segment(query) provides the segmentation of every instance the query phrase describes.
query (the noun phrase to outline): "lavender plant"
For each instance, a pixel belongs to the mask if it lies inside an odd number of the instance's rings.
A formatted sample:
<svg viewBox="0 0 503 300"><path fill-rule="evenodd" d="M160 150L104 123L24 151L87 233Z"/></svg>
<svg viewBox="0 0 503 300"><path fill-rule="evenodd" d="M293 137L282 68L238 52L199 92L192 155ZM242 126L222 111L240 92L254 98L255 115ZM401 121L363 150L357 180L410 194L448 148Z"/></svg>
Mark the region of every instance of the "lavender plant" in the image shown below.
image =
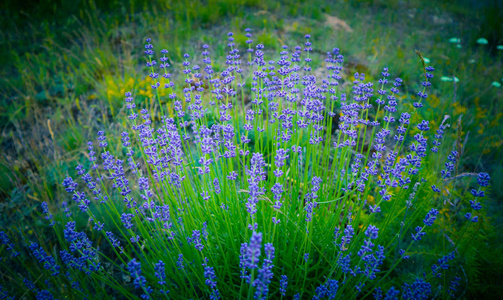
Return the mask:
<svg viewBox="0 0 503 300"><path fill-rule="evenodd" d="M437 263L405 278L395 278L399 267L410 263L414 251L430 237L444 200L444 183L455 177L459 153L444 143L445 118L433 136L429 120L414 121L426 98L434 68L424 65L422 87L408 112L399 107L402 78L392 79L388 69L384 67L375 86L364 73L347 76L343 73L344 58L337 47L327 53L325 63L327 77L319 79L312 70L312 45L308 34L303 47L283 47L277 60L266 60L263 44L253 45L251 30L246 29L247 55L242 56L231 32L227 37L228 55L218 73L208 45L204 45L201 52L192 55L203 59L188 60L192 57L185 53L181 71L183 81L177 81L168 50L161 50L159 59L149 38L143 52L153 85L155 106L142 103L130 91L125 94L126 126L121 134L119 146L102 131L97 132L97 141L88 143L87 160L62 182L73 204L62 200L60 212L54 204L42 203L42 213L58 235L58 246L44 248L33 242L27 251L12 243L4 231L0 235L3 266L17 261L30 266L21 278L14 271L11 277L24 283L21 291L10 291L4 285L0 295L28 295L36 299L110 297L153 299L165 298L256 299L281 298L308 299L351 299L373 297L377 299L426 299L441 293L447 297L456 297L462 284L459 268L449 269L449 263L459 254L457 241L439 253ZM489 175L481 173L477 177L478 187L465 194L467 213L463 231L478 222L484 190L489 184ZM452 150L441 171L436 164L445 149ZM88 226L75 222L79 215L88 218ZM165 99L158 95L159 89L166 89L169 96ZM452 281L449 287L437 284ZM28 254L34 258L28 263Z"/></svg>

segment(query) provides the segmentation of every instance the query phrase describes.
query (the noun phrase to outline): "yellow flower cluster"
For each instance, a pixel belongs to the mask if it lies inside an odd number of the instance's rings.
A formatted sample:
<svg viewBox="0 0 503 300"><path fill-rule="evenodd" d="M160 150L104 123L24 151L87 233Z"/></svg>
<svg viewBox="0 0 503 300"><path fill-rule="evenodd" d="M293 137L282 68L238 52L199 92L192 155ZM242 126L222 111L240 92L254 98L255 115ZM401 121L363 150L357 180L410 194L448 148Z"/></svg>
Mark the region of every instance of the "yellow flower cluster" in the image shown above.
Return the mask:
<svg viewBox="0 0 503 300"><path fill-rule="evenodd" d="M128 78L122 83L119 82L111 76L107 76L106 81L107 96L109 100L115 99L119 98L120 99L124 97L125 92L130 91L136 90L136 95L146 97L148 100L154 97L155 90L150 87L153 83L152 78L148 76L139 82L131 77ZM167 97L171 89L167 89L163 88L164 83L161 77L161 88L157 89L158 97Z"/></svg>
<svg viewBox="0 0 503 300"><path fill-rule="evenodd" d="M148 76L139 81L132 77L128 77L122 81L109 75L106 75L105 80L106 96L113 113L113 107L112 103L116 101L122 101L126 92L132 92L135 97L139 97L148 101L150 107L156 96L160 98L163 103L167 102L168 96L172 91L171 87L168 89L164 88L164 84L169 82L161 77L160 80L161 86L157 89L151 89L154 82L152 78ZM168 104L168 113L172 118L173 114L173 109Z"/></svg>
<svg viewBox="0 0 503 300"><path fill-rule="evenodd" d="M427 98L428 103L432 106L430 107L437 108L440 104L440 99L437 95L433 94L432 94Z"/></svg>
<svg viewBox="0 0 503 300"><path fill-rule="evenodd" d="M475 116L476 120L482 120L487 118L487 114L486 114L488 110L481 107L480 106L480 98L478 97L476 97L474 101L476 106L476 114Z"/></svg>
<svg viewBox="0 0 503 300"><path fill-rule="evenodd" d="M109 101L119 98L123 98L126 91L131 91L135 84L135 79L131 77L128 78L124 83L120 85L122 87L119 87L117 80L115 79L111 76L106 76L105 80L106 84L106 89L107 97Z"/></svg>
<svg viewBox="0 0 503 300"><path fill-rule="evenodd" d="M462 105L458 102L454 102L453 104L454 108L454 116L458 116L467 112L467 107L466 107Z"/></svg>

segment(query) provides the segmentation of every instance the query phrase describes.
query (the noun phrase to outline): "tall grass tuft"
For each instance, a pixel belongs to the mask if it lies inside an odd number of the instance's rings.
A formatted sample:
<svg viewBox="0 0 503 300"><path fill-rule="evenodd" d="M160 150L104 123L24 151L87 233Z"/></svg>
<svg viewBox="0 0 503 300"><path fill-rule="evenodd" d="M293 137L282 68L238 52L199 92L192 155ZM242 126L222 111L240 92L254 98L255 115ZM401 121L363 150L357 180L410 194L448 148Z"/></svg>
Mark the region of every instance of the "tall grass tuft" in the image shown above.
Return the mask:
<svg viewBox="0 0 503 300"><path fill-rule="evenodd" d="M240 49L234 42L233 32L228 33L225 63L217 67L207 44L195 53L183 55L184 61L177 65L167 49L155 50L148 38L144 50L152 91L149 101L140 101L130 92L125 92L125 102L120 114L127 125L119 136L109 136L104 130L97 133L96 141L88 141L86 158L61 182L69 197L54 203L43 202L40 210L47 225L55 229L56 242L23 238L15 245L12 233L1 232L2 295L43 299L64 298L138 298L283 299L329 299L384 298L425 299L435 297L455 298L462 295L468 284L463 266L463 253L472 247L467 241L485 218L481 203L490 179L488 174L457 174L462 144L444 142L445 131L450 130L449 117L437 116L438 127L430 128L430 121L417 118L429 91L434 70L419 54L422 76L421 89L413 101L400 96L404 80L392 77L389 69L384 67L376 84L368 81L365 74L346 75L343 71L344 57L336 47L326 54L323 73L311 68L313 50L309 34L301 47L284 45L276 59L266 59L263 44L254 44L251 30L245 29L248 48ZM438 220L448 205L446 194L460 193L458 235L452 238L439 231ZM453 188L448 183L462 179L467 181L470 190ZM437 238L439 234L444 242L440 247Z"/></svg>

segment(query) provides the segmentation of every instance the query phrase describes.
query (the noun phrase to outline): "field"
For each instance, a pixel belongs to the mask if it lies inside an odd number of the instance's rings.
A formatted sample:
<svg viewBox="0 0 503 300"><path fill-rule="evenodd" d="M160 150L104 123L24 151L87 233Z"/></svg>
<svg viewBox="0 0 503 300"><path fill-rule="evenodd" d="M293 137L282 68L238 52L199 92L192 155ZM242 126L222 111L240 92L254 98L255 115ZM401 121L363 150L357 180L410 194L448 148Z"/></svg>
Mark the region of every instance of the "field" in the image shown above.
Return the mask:
<svg viewBox="0 0 503 300"><path fill-rule="evenodd" d="M76 2L41 0L32 3L8 0L0 4L0 143L3 151L0 157L0 298L30 299L139 298L215 298L355 299L385 296L412 299L446 298L491 299L502 292L503 264L503 189L503 131L503 5L498 1L320 1L276 0L112 1L90 0Z"/></svg>

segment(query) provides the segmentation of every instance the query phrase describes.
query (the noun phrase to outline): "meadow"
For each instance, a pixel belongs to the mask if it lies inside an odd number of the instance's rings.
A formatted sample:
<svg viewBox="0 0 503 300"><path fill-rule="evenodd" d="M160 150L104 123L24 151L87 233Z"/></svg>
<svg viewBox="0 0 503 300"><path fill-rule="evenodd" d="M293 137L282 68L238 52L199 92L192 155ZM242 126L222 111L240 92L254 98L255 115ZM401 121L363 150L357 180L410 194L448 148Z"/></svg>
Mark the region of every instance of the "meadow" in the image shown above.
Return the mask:
<svg viewBox="0 0 503 300"><path fill-rule="evenodd" d="M41 1L29 3L8 0L0 5L1 20L0 121L2 154L0 158L0 299L201 299L364 299L492 299L502 291L503 192L496 187L503 185L502 65L503 51L502 5L497 1L354 1L237 0L179 1Z"/></svg>

